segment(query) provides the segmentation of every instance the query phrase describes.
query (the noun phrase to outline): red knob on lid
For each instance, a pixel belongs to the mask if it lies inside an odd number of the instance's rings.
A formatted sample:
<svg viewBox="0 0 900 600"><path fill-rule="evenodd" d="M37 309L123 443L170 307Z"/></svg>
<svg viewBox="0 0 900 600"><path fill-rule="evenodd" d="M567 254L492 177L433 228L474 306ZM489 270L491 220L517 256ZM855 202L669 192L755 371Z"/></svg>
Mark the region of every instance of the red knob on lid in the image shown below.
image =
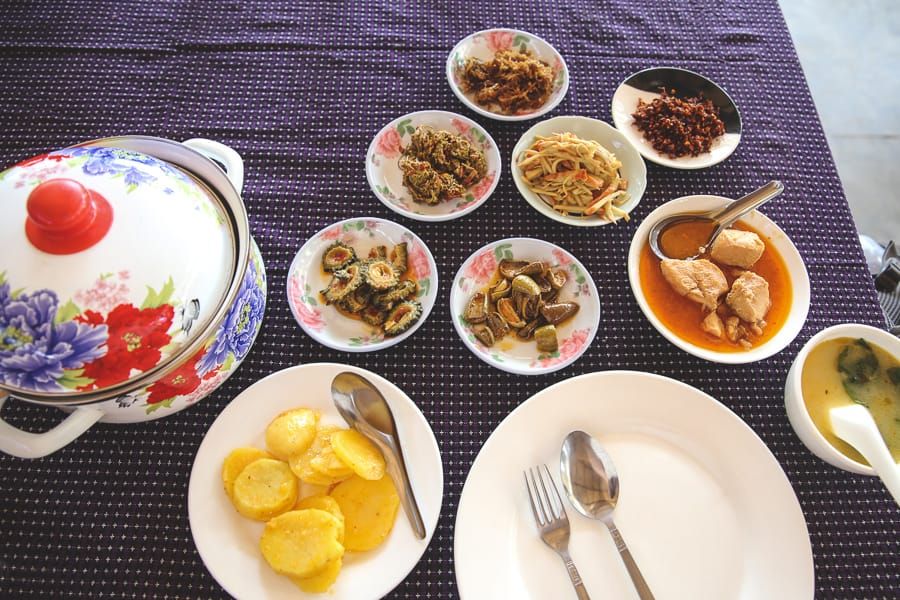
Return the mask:
<svg viewBox="0 0 900 600"><path fill-rule="evenodd" d="M73 254L89 248L101 240L107 234L112 222L112 208L105 198L74 180L60 178L49 180L38 185L29 195L27 202L28 217L25 224L26 235L31 243L38 249L51 254Z"/></svg>

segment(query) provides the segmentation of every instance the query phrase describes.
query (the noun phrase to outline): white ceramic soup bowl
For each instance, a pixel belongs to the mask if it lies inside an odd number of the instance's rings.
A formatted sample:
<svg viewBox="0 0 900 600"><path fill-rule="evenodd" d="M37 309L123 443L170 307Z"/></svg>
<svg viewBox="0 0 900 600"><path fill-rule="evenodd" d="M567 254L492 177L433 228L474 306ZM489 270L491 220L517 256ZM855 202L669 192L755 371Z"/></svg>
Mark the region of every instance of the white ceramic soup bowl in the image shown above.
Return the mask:
<svg viewBox="0 0 900 600"><path fill-rule="evenodd" d="M806 408L801 385L803 368L807 358L814 348L825 341L840 338L863 338L883 349L894 356L900 357L900 339L885 331L867 325L847 323L828 327L811 338L797 355L789 371L785 386L785 406L790 423L800 439L809 450L823 460L836 467L854 473L872 476L876 475L873 469L848 457L833 447L815 425Z"/></svg>
<svg viewBox="0 0 900 600"><path fill-rule="evenodd" d="M693 355L710 361L729 364L739 364L755 362L773 355L785 348L797 335L805 323L810 301L810 287L809 278L801 255L785 233L770 219L758 211L753 211L740 219L765 236L766 243L772 244L782 258L788 271L792 287L792 304L787 321L773 337L764 343L747 351L723 352L701 347L682 338L672 331L657 317L647 300L640 283L640 257L642 248L648 243L649 231L656 222L671 215L683 213L704 213L721 208L732 200L720 196L704 195L695 195L678 198L662 205L645 218L635 233L631 243L628 258L628 270L630 286L641 310L653 326L674 345Z"/></svg>

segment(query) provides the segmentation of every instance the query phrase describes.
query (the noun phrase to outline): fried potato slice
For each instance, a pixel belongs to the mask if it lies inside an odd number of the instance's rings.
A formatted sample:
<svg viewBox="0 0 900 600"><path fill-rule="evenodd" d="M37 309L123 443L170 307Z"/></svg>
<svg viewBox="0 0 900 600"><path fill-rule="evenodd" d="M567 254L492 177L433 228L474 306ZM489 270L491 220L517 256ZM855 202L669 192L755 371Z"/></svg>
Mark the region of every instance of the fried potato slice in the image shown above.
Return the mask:
<svg viewBox="0 0 900 600"><path fill-rule="evenodd" d="M305 578L290 576L291 580L304 591L308 593L323 593L327 592L336 580L341 569L342 565L342 558L337 558L327 563L324 569L312 576Z"/></svg>
<svg viewBox="0 0 900 600"><path fill-rule="evenodd" d="M271 454L282 461L288 461L292 456L306 451L316 437L319 413L311 409L299 408L286 411L277 416L268 426L265 433L266 445Z"/></svg>
<svg viewBox="0 0 900 600"><path fill-rule="evenodd" d="M330 513L319 509L305 509L287 512L267 522L260 541L260 549L265 559L276 572L300 578L307 578L318 574L326 568L328 563L343 556L344 548L337 540L339 525L338 519Z"/></svg>
<svg viewBox="0 0 900 600"><path fill-rule="evenodd" d="M337 485L330 494L337 502L345 519L345 549L352 551L368 551L381 544L391 531L395 521L400 501L397 491L389 476L385 476L378 480L368 480L355 476Z"/></svg>
<svg viewBox="0 0 900 600"><path fill-rule="evenodd" d="M314 467L313 462L316 458L323 457L319 464L323 468L330 463L329 456L336 458L333 453L330 440L332 435L342 429L335 426L323 426L318 428L314 439L305 452L291 457L289 461L291 470L304 482L322 486L329 486L344 480L354 472L345 466L343 471L332 471L327 473Z"/></svg>
<svg viewBox="0 0 900 600"><path fill-rule="evenodd" d="M262 458L273 458L268 452L254 447L241 447L233 450L226 458L223 463L222 472L222 479L226 493L231 499L233 496L233 490L235 481L246 466L255 461Z"/></svg>
<svg viewBox="0 0 900 600"><path fill-rule="evenodd" d="M250 463L241 471L234 484L232 500L235 507L242 515L255 520L266 521L291 509L297 500L299 483L287 464L281 461L269 458L261 458Z"/></svg>
<svg viewBox="0 0 900 600"><path fill-rule="evenodd" d="M335 499L330 496L323 494L306 497L298 500L295 506L295 510L313 508L323 510L333 515L339 520L340 524L338 535L338 541L344 544L345 532L345 520L339 505Z"/></svg>
<svg viewBox="0 0 900 600"><path fill-rule="evenodd" d="M380 480L385 474L385 460L379 449L367 438L356 430L341 430L331 435L331 446L335 455L354 472L363 479L372 480Z"/></svg>

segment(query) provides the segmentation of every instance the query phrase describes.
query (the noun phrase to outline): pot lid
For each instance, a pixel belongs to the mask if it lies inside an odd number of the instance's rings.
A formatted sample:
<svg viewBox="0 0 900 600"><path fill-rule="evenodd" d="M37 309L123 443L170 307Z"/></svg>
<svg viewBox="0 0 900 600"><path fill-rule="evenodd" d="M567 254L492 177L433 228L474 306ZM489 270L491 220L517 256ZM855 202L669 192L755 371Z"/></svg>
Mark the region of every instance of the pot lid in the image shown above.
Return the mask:
<svg viewBox="0 0 900 600"><path fill-rule="evenodd" d="M204 331L224 299L235 273L235 239L227 211L214 193L187 172L151 156L116 147L82 146L51 152L26 160L0 173L0 238L5 246L0 263L0 387L15 393L68 396L123 385L173 358Z"/></svg>

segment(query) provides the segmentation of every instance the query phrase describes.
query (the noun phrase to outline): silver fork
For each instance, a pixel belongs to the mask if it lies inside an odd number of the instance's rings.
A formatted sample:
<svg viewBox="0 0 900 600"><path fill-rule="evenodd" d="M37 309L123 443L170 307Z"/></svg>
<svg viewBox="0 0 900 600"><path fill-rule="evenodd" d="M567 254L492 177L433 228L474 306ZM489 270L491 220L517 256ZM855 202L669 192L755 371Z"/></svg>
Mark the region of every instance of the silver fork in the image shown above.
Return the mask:
<svg viewBox="0 0 900 600"><path fill-rule="evenodd" d="M579 600L590 600L582 580L568 551L568 546L570 534L570 524L558 490L545 463L542 472L540 467L534 467L523 473L534 517L539 529L541 538L545 544L555 551L563 560ZM553 497L548 491L548 486L553 492ZM552 501L554 495L557 502ZM529 483L529 473L532 478Z"/></svg>

